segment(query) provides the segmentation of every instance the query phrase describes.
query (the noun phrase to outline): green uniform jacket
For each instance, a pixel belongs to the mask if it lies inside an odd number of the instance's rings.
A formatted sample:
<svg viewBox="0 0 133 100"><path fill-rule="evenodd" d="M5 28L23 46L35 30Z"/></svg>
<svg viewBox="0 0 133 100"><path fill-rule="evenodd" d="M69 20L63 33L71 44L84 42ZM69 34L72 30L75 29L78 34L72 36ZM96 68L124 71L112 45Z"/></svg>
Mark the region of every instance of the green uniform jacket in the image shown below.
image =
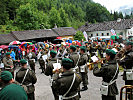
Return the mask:
<svg viewBox="0 0 133 100"><path fill-rule="evenodd" d="M111 61L107 61L109 62L105 64L99 69L97 64L94 65L93 74L98 77L102 77L104 82L105 82L109 83L113 78L116 72L117 68L116 61L114 60L109 60ZM116 82L114 83L110 85L109 84L108 91L108 96L114 96L118 94L118 90L117 87ZM118 71L115 77L115 79L117 79L119 71Z"/></svg>
<svg viewBox="0 0 133 100"><path fill-rule="evenodd" d="M73 69L75 67L79 58L79 56L76 52L72 52L74 53L71 53L69 57L73 62Z"/></svg>
<svg viewBox="0 0 133 100"><path fill-rule="evenodd" d="M80 66L87 64L88 58L87 54L85 53L83 54L81 54L80 59L78 65L80 70ZM89 72L88 71L88 69L86 65L85 67L85 73Z"/></svg>
<svg viewBox="0 0 133 100"><path fill-rule="evenodd" d="M45 73L45 75L50 76L48 75L52 76L53 75L53 71L54 67L53 68L53 63L57 63L57 59L56 58L52 58L48 63L46 66ZM59 63L61 63L60 60Z"/></svg>
<svg viewBox="0 0 133 100"><path fill-rule="evenodd" d="M53 81L54 80L52 85L54 89L55 91L56 89L58 94L59 92L59 95L64 95L68 90L69 89L73 79L74 73L72 70L64 72L59 78L59 74L55 74L53 77ZM76 74L76 78L74 83L71 89L67 95L65 96L67 97L75 95L79 90L79 87L82 80L80 75L78 74ZM66 99L69 100L79 100L79 96L77 96L71 99Z"/></svg>
<svg viewBox="0 0 133 100"><path fill-rule="evenodd" d="M117 57L117 62L120 64L118 65L122 65L124 69L133 69L133 50L131 50L124 53L125 56L122 60ZM124 71L123 78L125 80L127 80L126 75L126 71ZM132 84L126 84L129 85L133 85L133 80L131 80Z"/></svg>
<svg viewBox="0 0 133 100"><path fill-rule="evenodd" d="M14 66L13 63L14 60L12 58L4 57L3 59L4 67L7 68L12 68L9 66Z"/></svg>
<svg viewBox="0 0 133 100"><path fill-rule="evenodd" d="M3 88L2 89L0 92L0 100L28 100L27 94L26 93L22 87L18 85L14 84L9 84L7 85Z"/></svg>
<svg viewBox="0 0 133 100"><path fill-rule="evenodd" d="M35 91L35 89L34 85L37 81L37 79L35 73L31 70L29 68L29 70L23 83L24 86L25 84L27 87L28 89L28 93L31 93ZM21 84L27 70L26 68L21 68L16 74L16 78L15 78L17 82L19 82ZM27 86L27 84L28 85L31 84L33 85Z"/></svg>

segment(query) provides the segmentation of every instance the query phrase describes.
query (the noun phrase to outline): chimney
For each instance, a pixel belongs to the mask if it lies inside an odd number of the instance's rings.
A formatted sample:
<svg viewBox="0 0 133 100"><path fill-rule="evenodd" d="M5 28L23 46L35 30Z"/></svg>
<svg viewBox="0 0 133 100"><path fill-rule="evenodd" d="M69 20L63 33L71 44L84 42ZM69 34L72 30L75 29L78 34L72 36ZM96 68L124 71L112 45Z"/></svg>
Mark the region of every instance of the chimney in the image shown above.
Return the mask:
<svg viewBox="0 0 133 100"><path fill-rule="evenodd" d="M57 28L56 22L54 28Z"/></svg>
<svg viewBox="0 0 133 100"><path fill-rule="evenodd" d="M118 23L121 22L121 18L118 18L117 21Z"/></svg>

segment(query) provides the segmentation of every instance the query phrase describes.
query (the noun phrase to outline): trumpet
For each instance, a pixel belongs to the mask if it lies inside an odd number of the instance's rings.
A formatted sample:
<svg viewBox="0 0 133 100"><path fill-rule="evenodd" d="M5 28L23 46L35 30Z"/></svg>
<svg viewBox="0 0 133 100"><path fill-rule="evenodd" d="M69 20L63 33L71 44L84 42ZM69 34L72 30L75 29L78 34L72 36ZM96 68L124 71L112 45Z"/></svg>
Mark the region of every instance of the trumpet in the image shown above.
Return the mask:
<svg viewBox="0 0 133 100"><path fill-rule="evenodd" d="M93 62L91 63L87 63L87 65L90 71L91 70L93 69L93 66L91 66L97 62ZM106 60L106 58L102 58L98 60L97 63L103 63L104 60Z"/></svg>

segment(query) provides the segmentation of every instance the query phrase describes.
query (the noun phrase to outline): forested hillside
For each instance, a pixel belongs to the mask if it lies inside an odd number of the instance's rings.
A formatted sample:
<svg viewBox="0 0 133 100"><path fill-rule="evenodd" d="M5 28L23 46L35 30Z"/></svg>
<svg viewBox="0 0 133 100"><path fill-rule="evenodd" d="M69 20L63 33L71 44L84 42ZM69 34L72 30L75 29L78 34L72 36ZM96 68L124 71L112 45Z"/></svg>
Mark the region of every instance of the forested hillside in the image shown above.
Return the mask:
<svg viewBox="0 0 133 100"><path fill-rule="evenodd" d="M0 27L1 31L10 30L31 30L48 28L52 28L56 25L55 24L59 27L68 27L73 26L71 27L77 28L82 25L86 22L93 23L107 21L111 20L115 20L119 17L123 17L123 15L122 15L117 12L114 13L114 14L111 13L104 7L99 4L94 2L91 0L0 0ZM115 14L115 13L118 14L116 16Z"/></svg>

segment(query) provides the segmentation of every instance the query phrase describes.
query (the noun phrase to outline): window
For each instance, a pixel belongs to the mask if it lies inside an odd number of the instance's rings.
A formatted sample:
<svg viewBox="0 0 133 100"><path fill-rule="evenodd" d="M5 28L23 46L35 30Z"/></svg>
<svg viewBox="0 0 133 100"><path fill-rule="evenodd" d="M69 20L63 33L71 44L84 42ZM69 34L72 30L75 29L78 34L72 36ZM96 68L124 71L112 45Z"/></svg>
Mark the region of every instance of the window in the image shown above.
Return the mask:
<svg viewBox="0 0 133 100"><path fill-rule="evenodd" d="M91 34L91 37L93 37L93 34Z"/></svg>
<svg viewBox="0 0 133 100"><path fill-rule="evenodd" d="M104 33L102 33L102 36L104 36Z"/></svg>
<svg viewBox="0 0 133 100"><path fill-rule="evenodd" d="M109 36L109 33L107 33L107 36Z"/></svg>
<svg viewBox="0 0 133 100"><path fill-rule="evenodd" d="M98 32L97 35L98 37Z"/></svg>
<svg viewBox="0 0 133 100"><path fill-rule="evenodd" d="M120 35L123 35L123 32L120 32Z"/></svg>

